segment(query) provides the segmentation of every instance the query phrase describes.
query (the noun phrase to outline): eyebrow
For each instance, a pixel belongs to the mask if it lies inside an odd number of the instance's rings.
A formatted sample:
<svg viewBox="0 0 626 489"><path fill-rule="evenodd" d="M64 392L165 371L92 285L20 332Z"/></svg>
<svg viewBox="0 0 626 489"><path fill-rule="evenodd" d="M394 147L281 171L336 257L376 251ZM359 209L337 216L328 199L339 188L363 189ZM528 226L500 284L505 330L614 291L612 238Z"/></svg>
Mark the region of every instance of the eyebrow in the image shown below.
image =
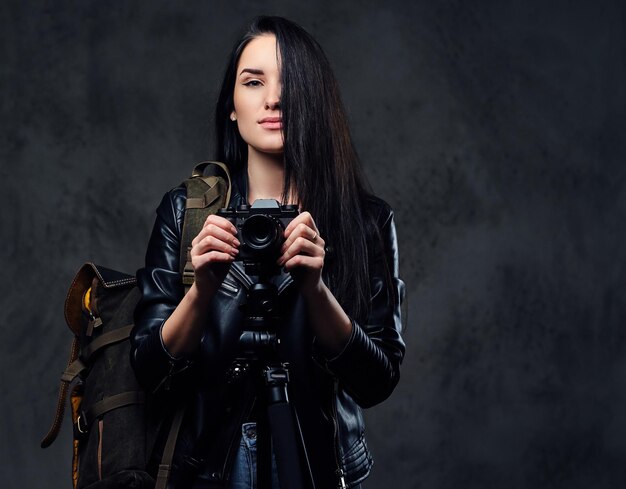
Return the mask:
<svg viewBox="0 0 626 489"><path fill-rule="evenodd" d="M262 75L264 74L263 70L259 69L249 68L244 68L240 73L240 75L244 73L244 72L249 73L256 75Z"/></svg>

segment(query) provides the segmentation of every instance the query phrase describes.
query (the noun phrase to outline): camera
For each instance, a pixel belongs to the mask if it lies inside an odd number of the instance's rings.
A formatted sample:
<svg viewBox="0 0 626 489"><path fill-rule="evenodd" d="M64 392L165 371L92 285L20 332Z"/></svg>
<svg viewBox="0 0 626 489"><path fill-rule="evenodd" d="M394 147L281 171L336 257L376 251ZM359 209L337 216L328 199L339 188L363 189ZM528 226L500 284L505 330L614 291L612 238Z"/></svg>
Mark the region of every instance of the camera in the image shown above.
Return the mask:
<svg viewBox="0 0 626 489"><path fill-rule="evenodd" d="M279 272L276 263L280 255L280 251L284 240L284 231L287 226L299 213L297 205L290 204L281 206L278 201L271 199L258 199L251 206L241 205L235 209L231 207L218 210L217 215L228 219L237 229L237 237L241 244L236 260L244 262L245 271L249 275L273 274Z"/></svg>

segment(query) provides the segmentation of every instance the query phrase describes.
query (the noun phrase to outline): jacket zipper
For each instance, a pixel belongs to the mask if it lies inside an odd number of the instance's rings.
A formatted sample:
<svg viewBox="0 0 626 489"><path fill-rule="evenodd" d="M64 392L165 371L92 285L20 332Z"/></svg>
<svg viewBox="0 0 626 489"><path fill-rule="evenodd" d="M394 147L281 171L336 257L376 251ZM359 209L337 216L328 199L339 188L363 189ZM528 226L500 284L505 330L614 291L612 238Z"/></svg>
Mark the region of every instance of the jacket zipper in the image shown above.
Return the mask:
<svg viewBox="0 0 626 489"><path fill-rule="evenodd" d="M341 456L339 452L339 429L337 419L338 416L336 404L338 395L338 383L337 379L333 379L333 394L331 402L331 413L333 422L334 432L333 442L334 448L334 452L336 463L336 474L339 479L338 489L346 489L347 487L345 480L345 474L342 468L341 460Z"/></svg>
<svg viewBox="0 0 626 489"><path fill-rule="evenodd" d="M225 279L221 284L222 287L231 293L235 294L238 292L238 288L234 285L229 282L225 282L227 281Z"/></svg>

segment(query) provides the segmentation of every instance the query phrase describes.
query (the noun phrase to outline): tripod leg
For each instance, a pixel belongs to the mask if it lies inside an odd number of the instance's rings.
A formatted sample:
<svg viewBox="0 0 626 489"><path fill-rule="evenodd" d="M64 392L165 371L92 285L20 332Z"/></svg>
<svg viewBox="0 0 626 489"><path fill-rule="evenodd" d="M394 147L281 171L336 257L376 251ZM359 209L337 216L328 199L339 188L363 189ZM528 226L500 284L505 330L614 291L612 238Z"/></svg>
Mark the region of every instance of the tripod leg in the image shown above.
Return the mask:
<svg viewBox="0 0 626 489"><path fill-rule="evenodd" d="M276 455L279 480L281 489L304 489L305 487L302 482L303 472L300 459L300 449L293 429L290 425L291 417L290 405L274 405L268 407L268 412Z"/></svg>
<svg viewBox="0 0 626 489"><path fill-rule="evenodd" d="M281 489L314 489L314 484L298 419L296 414L289 402L287 391L287 384L289 377L287 368L270 368L265 371L267 382L267 410L270 430L272 435L273 445L277 461L278 473Z"/></svg>
<svg viewBox="0 0 626 489"><path fill-rule="evenodd" d="M256 473L257 479L257 489L272 489L272 472L271 468L272 458L272 442L267 417L260 412L257 421L257 432L256 455L257 469Z"/></svg>

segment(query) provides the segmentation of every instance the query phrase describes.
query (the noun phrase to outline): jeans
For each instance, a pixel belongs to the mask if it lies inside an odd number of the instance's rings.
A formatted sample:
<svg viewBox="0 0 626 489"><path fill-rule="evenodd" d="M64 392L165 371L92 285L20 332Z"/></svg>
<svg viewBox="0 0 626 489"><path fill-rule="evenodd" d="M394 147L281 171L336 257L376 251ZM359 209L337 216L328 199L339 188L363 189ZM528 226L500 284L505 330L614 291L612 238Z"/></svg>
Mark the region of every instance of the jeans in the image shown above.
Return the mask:
<svg viewBox="0 0 626 489"><path fill-rule="evenodd" d="M230 478L229 489L256 489L257 485L256 474L256 440L257 434L256 427L256 423L244 423L242 426L242 435L238 451L235 459ZM279 489L276 461L272 452L272 489ZM361 483L352 488L355 489L362 489Z"/></svg>
<svg viewBox="0 0 626 489"><path fill-rule="evenodd" d="M239 447L232 470L230 480L229 489L256 489L257 485L257 455L256 446L257 436L256 423L244 423L242 426L242 435ZM272 489L279 489L276 462L272 453Z"/></svg>

